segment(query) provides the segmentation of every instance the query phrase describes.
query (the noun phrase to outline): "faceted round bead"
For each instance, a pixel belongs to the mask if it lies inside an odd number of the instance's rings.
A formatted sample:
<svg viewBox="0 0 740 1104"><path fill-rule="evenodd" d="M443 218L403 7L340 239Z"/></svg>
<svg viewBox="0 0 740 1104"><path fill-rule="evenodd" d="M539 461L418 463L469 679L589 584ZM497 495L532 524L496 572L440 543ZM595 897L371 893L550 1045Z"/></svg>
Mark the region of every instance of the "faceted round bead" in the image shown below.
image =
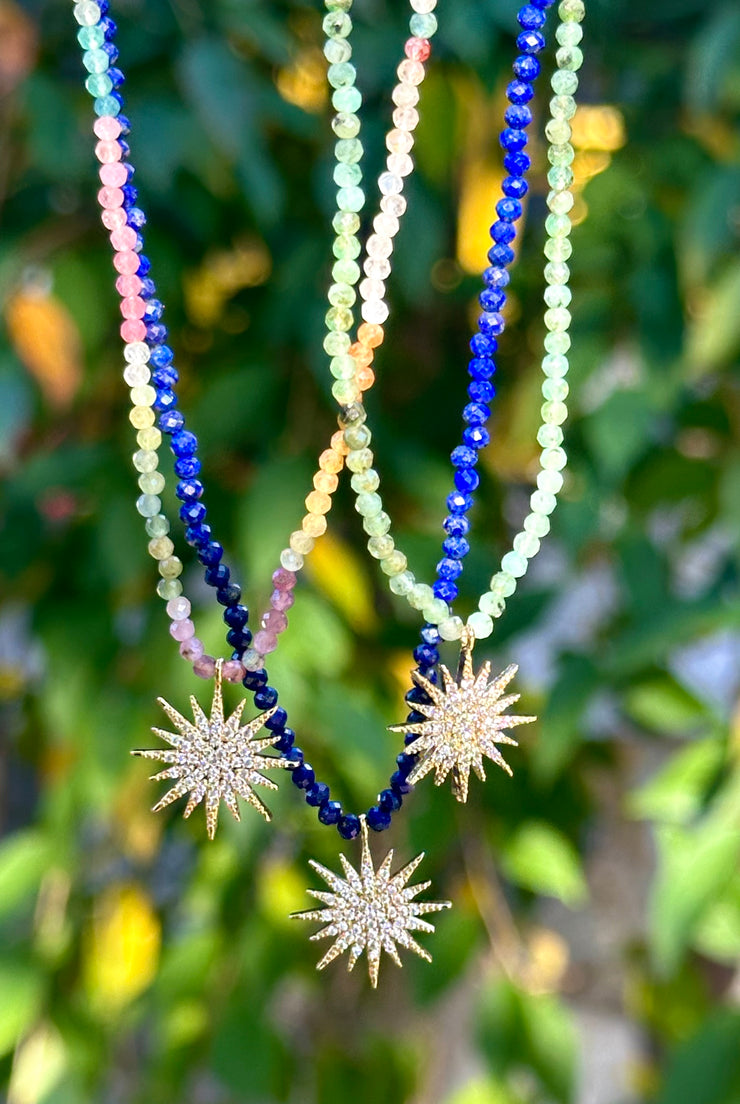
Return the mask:
<svg viewBox="0 0 740 1104"><path fill-rule="evenodd" d="M401 551L396 549L387 556L381 559L381 570L387 575L391 577L400 574L406 570L407 566L407 558Z"/></svg>
<svg viewBox="0 0 740 1104"><path fill-rule="evenodd" d="M281 552L280 559L281 564L287 571L295 572L302 569L304 560L302 555L293 551L292 549L286 549Z"/></svg>
<svg viewBox="0 0 740 1104"><path fill-rule="evenodd" d="M101 11L97 3L92 0L80 0L74 7L73 12L74 18L81 26L88 27L95 25L101 20Z"/></svg>
<svg viewBox="0 0 740 1104"><path fill-rule="evenodd" d="M583 54L581 50L577 45L572 46L561 46L556 53L556 60L559 70L575 72L583 65Z"/></svg>
<svg viewBox="0 0 740 1104"><path fill-rule="evenodd" d="M549 533L550 529L550 522L548 517L544 515L532 512L525 517L524 526L525 531L541 539Z"/></svg>
<svg viewBox="0 0 740 1104"><path fill-rule="evenodd" d="M503 557L501 562L502 570L517 578L523 577L527 570L527 558L520 553L513 551L508 553Z"/></svg>
<svg viewBox="0 0 740 1104"><path fill-rule="evenodd" d="M354 814L347 814L340 817L337 825L339 833L343 838L348 840L356 838L359 834L361 829L359 817Z"/></svg>
<svg viewBox="0 0 740 1104"><path fill-rule="evenodd" d="M404 571L390 578L389 585L391 592L399 596L405 596L409 594L415 585L415 576L409 571Z"/></svg>
<svg viewBox="0 0 740 1104"><path fill-rule="evenodd" d="M513 543L514 551L530 559L536 555L540 547L540 541L535 535L528 532L520 532L515 537Z"/></svg>
<svg viewBox="0 0 740 1104"><path fill-rule="evenodd" d="M315 539L302 530L293 531L289 539L290 548L294 551L304 556L308 555L313 550L315 543Z"/></svg>
<svg viewBox="0 0 740 1104"><path fill-rule="evenodd" d="M551 86L554 93L558 95L572 95L578 89L578 78L575 72L558 68L553 74L551 80Z"/></svg>
<svg viewBox="0 0 740 1104"><path fill-rule="evenodd" d="M183 587L179 578L164 579L163 578L158 581L156 589L159 597L166 601L168 601L182 594Z"/></svg>
<svg viewBox="0 0 740 1104"><path fill-rule="evenodd" d="M490 592L485 592L481 597L479 601L479 608L482 613L491 619L500 617L504 611L505 607L505 601L503 597Z"/></svg>
<svg viewBox="0 0 740 1104"><path fill-rule="evenodd" d="M557 502L554 493L545 490L540 488L531 495L530 500L530 504L533 511L544 516L549 516L555 509Z"/></svg>
<svg viewBox="0 0 740 1104"><path fill-rule="evenodd" d="M463 625L462 619L456 616L452 616L442 621L438 626L439 634L443 640L450 641L458 640L462 637Z"/></svg>
<svg viewBox="0 0 740 1104"><path fill-rule="evenodd" d="M483 639L487 638L492 634L493 628L493 622L490 616L486 612L479 611L470 615L467 624L468 628L473 634L476 639Z"/></svg>

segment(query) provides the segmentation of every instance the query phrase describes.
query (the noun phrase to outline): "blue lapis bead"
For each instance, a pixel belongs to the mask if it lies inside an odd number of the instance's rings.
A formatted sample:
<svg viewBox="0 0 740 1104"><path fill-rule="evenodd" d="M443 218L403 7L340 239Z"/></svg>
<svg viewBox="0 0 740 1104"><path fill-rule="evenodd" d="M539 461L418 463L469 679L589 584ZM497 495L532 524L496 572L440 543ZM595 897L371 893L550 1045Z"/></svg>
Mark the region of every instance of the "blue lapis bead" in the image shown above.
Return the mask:
<svg viewBox="0 0 740 1104"><path fill-rule="evenodd" d="M140 296L145 299L148 299L156 295L156 283L150 278L148 277L141 280L141 285Z"/></svg>
<svg viewBox="0 0 740 1104"><path fill-rule="evenodd" d="M475 451L465 446L457 446L450 455L451 461L454 467L472 467L477 463L478 457Z"/></svg>
<svg viewBox="0 0 740 1104"><path fill-rule="evenodd" d="M172 348L165 344L158 345L151 349L150 356L150 364L158 368L163 368L172 363L174 355Z"/></svg>
<svg viewBox="0 0 740 1104"><path fill-rule="evenodd" d="M289 752L294 745L295 737L295 733L291 728L285 727L274 742L272 746L279 752L284 754Z"/></svg>
<svg viewBox="0 0 740 1104"><path fill-rule="evenodd" d="M468 372L471 378L481 380L488 379L496 372L496 366L495 362L488 358L474 358L469 363L468 368Z"/></svg>
<svg viewBox="0 0 740 1104"><path fill-rule="evenodd" d="M523 210L522 204L517 199L509 198L497 201L496 210L499 218L508 222L512 222L517 220L522 216Z"/></svg>
<svg viewBox="0 0 740 1104"><path fill-rule="evenodd" d="M508 127L501 132L500 139L500 144L505 150L513 152L519 152L528 144L528 136L525 130Z"/></svg>
<svg viewBox="0 0 740 1104"><path fill-rule="evenodd" d="M226 637L228 644L238 652L239 659L243 653L250 645L252 641L252 632L248 629L244 628L242 629L231 629L227 632Z"/></svg>
<svg viewBox="0 0 740 1104"><path fill-rule="evenodd" d="M433 592L435 597L450 604L458 597L459 589L455 583L449 580L437 579L432 586Z"/></svg>
<svg viewBox="0 0 740 1104"><path fill-rule="evenodd" d="M146 337L148 342L153 343L160 343L166 339L168 335L167 327L162 322L151 322L146 327Z"/></svg>
<svg viewBox="0 0 740 1104"><path fill-rule="evenodd" d="M468 394L472 401L489 404L495 396L496 392L495 386L490 381L471 381L468 387Z"/></svg>
<svg viewBox="0 0 740 1104"><path fill-rule="evenodd" d="M466 423L470 425L483 425L490 419L491 413L490 409L486 404L480 403L468 403L463 410L463 418Z"/></svg>
<svg viewBox="0 0 740 1104"><path fill-rule="evenodd" d="M369 827L375 831L379 832L388 828L391 823L391 814L387 809L382 809L377 805L369 808L367 814L367 822Z"/></svg>
<svg viewBox="0 0 740 1104"><path fill-rule="evenodd" d="M196 548L201 548L206 546L210 539L212 531L211 526L207 523L201 523L188 527L185 532L185 538L187 543Z"/></svg>
<svg viewBox="0 0 740 1104"><path fill-rule="evenodd" d="M120 112L117 117L119 124L121 128L121 134L125 136L130 133L131 126L130 121L127 116Z"/></svg>
<svg viewBox="0 0 740 1104"><path fill-rule="evenodd" d="M477 357L484 357L493 355L497 350L498 344L494 339L476 332L470 340L469 345L470 351Z"/></svg>
<svg viewBox="0 0 740 1104"><path fill-rule="evenodd" d="M489 312L485 312L479 316L478 323L479 328L482 333L498 336L502 333L505 327L505 321L503 316L500 312L494 311Z"/></svg>
<svg viewBox="0 0 740 1104"><path fill-rule="evenodd" d="M138 198L138 191L135 186L126 183L121 189L123 196L123 206L126 211L135 205ZM140 278L141 276L141 272L139 272Z"/></svg>
<svg viewBox="0 0 740 1104"><path fill-rule="evenodd" d="M115 91L111 91L107 98L113 101L117 105L119 110L123 105L123 97L119 92ZM131 171L128 178L133 174L133 167L127 166Z"/></svg>
<svg viewBox="0 0 740 1104"><path fill-rule="evenodd" d="M537 58L525 53L517 58L513 64L513 70L516 76L525 82L531 82L538 76L541 70L541 64Z"/></svg>
<svg viewBox="0 0 740 1104"><path fill-rule="evenodd" d="M544 48L546 43L543 35L539 32L535 30L522 32L516 39L516 47L526 55L533 55L541 52Z"/></svg>
<svg viewBox="0 0 740 1104"><path fill-rule="evenodd" d="M533 97L534 93L534 89L530 83L520 80L514 80L507 85L506 92L506 96L512 104L521 105L528 103Z"/></svg>
<svg viewBox="0 0 740 1104"><path fill-rule="evenodd" d="M151 269L151 262L148 257L140 253L139 258L139 267L136 273L141 277L147 276Z"/></svg>
<svg viewBox="0 0 740 1104"><path fill-rule="evenodd" d="M319 807L329 800L330 792L330 788L326 783L320 782L315 782L306 790L305 799L308 804L313 807Z"/></svg>
<svg viewBox="0 0 740 1104"><path fill-rule="evenodd" d="M106 15L100 20L99 25L103 31L105 39L109 39L115 37L117 30L117 26L113 19Z"/></svg>
<svg viewBox="0 0 740 1104"><path fill-rule="evenodd" d="M266 710L271 708L278 703L278 692L274 687L266 686L256 692L254 699L254 703L257 708L261 710Z"/></svg>
<svg viewBox="0 0 740 1104"><path fill-rule="evenodd" d="M194 433L187 430L181 430L172 436L171 445L172 450L178 457L191 456L197 451L198 441Z"/></svg>
<svg viewBox="0 0 740 1104"><path fill-rule="evenodd" d="M459 560L448 557L445 557L436 564L436 572L440 579L453 582L461 576L463 569L463 565Z"/></svg>
<svg viewBox="0 0 740 1104"><path fill-rule="evenodd" d="M236 604L225 609L223 615L223 620L229 627L236 628L240 628L247 623L249 616L249 611L244 605Z"/></svg>
<svg viewBox="0 0 740 1104"><path fill-rule="evenodd" d="M506 111L504 116L506 124L510 127L520 129L525 128L531 124L532 120L532 112L526 105L512 105Z"/></svg>
<svg viewBox="0 0 740 1104"><path fill-rule="evenodd" d="M243 684L246 689L254 691L259 689L267 684L268 678L267 672L265 668L261 668L254 671L248 671L243 680Z"/></svg>
<svg viewBox="0 0 740 1104"><path fill-rule="evenodd" d="M145 213L141 208L133 207L127 211L127 223L134 228L138 230L144 227L147 221Z"/></svg>
<svg viewBox="0 0 740 1104"><path fill-rule="evenodd" d="M404 745L409 746L414 743L417 738L416 734L410 733L406 733L404 737Z"/></svg>
<svg viewBox="0 0 740 1104"><path fill-rule="evenodd" d="M228 566L218 562L216 565L208 567L204 574L205 581L210 587L218 588L227 585L230 579L230 570Z"/></svg>
<svg viewBox="0 0 740 1104"><path fill-rule="evenodd" d="M152 299L147 303L144 315L144 319L145 323L149 323L159 321L164 313L164 305L159 299Z"/></svg>
<svg viewBox="0 0 740 1104"><path fill-rule="evenodd" d="M401 808L402 804L402 797L397 793L390 789L383 789L378 796L378 804L381 809L385 809L389 812L394 812Z"/></svg>
<svg viewBox="0 0 740 1104"><path fill-rule="evenodd" d="M336 801L327 801L319 807L318 818L321 823L327 825L332 825L337 824L342 816L342 807L340 802Z"/></svg>
<svg viewBox="0 0 740 1104"><path fill-rule="evenodd" d="M110 6L109 0L98 0L97 6L98 6L101 16L105 16L109 12Z"/></svg>
<svg viewBox="0 0 740 1104"><path fill-rule="evenodd" d="M278 734L284 731L287 720L287 711L282 707L277 707L271 717L269 717L265 723L265 728L274 733Z"/></svg>
<svg viewBox="0 0 740 1104"><path fill-rule="evenodd" d="M456 536L466 536L470 529L470 520L464 516L448 516L443 523L443 528L446 534L451 537Z"/></svg>
<svg viewBox="0 0 740 1104"><path fill-rule="evenodd" d="M455 487L463 493L470 493L479 487L480 479L478 472L470 468L457 468L453 476Z"/></svg>
<svg viewBox="0 0 740 1104"><path fill-rule="evenodd" d="M121 151L122 159L126 159L130 157L130 147L127 141L120 137L117 140L119 147ZM117 72L114 70L109 70L109 74L112 72ZM138 241L138 235L137 238Z"/></svg>
<svg viewBox="0 0 740 1104"><path fill-rule="evenodd" d="M399 772L405 776L408 775L416 764L418 757L412 753L401 752L396 758L396 762Z"/></svg>
<svg viewBox="0 0 740 1104"><path fill-rule="evenodd" d="M179 514L182 521L187 525L197 524L205 519L207 512L205 505L199 502L189 504L185 504L180 507Z"/></svg>
<svg viewBox="0 0 740 1104"><path fill-rule="evenodd" d="M510 282L510 274L504 266L492 265L484 270L483 278L488 287L501 289L506 287ZM495 345L494 350L498 347Z"/></svg>
<svg viewBox="0 0 740 1104"><path fill-rule="evenodd" d="M201 481L196 479L184 479L179 482L176 487L176 496L181 500L186 502L200 499L204 492L204 487Z"/></svg>
<svg viewBox="0 0 740 1104"><path fill-rule="evenodd" d="M490 434L486 428L482 425L470 425L464 430L462 435L464 443L474 448L479 449L486 448L490 441Z"/></svg>
<svg viewBox="0 0 740 1104"><path fill-rule="evenodd" d="M533 0L533 5L544 10L545 10L552 6L555 0Z"/></svg>
<svg viewBox="0 0 740 1104"><path fill-rule="evenodd" d="M492 264L503 265L510 265L514 259L514 252L509 245L498 242L488 252L488 257Z"/></svg>
<svg viewBox="0 0 740 1104"><path fill-rule="evenodd" d="M222 545L216 541L208 541L207 545L199 550L198 558L202 564L210 569L215 568L219 565L224 553Z"/></svg>
<svg viewBox="0 0 740 1104"><path fill-rule="evenodd" d="M201 469L201 461L196 457L187 457L189 458L176 459L173 466L176 475L183 479L190 479L197 475Z"/></svg>
<svg viewBox="0 0 740 1104"><path fill-rule="evenodd" d="M502 190L505 196L520 200L528 193L529 187L527 181L519 177L510 175L506 177L502 183Z"/></svg>
<svg viewBox="0 0 740 1104"><path fill-rule="evenodd" d="M468 513L472 507L473 503L472 496L460 493L459 491L454 491L447 497L446 504L450 514L459 515Z"/></svg>
<svg viewBox="0 0 740 1104"><path fill-rule="evenodd" d="M218 589L216 593L216 598L219 604L226 606L232 606L238 604L241 598L241 588L238 584L230 583L225 586Z"/></svg>
<svg viewBox="0 0 740 1104"><path fill-rule="evenodd" d="M506 293L501 288L487 288L479 294L479 303L485 312L494 312L502 309L506 301Z"/></svg>
<svg viewBox="0 0 740 1104"><path fill-rule="evenodd" d="M174 436L180 432L184 432L184 415L178 410L173 410L163 413L158 420L158 426L162 432Z"/></svg>
<svg viewBox="0 0 740 1104"><path fill-rule="evenodd" d="M395 771L391 776L390 781L390 788L396 793L401 796L405 795L411 792L414 787L407 781L407 777L399 771Z"/></svg>
<svg viewBox="0 0 740 1104"><path fill-rule="evenodd" d="M174 388L179 381L179 372L171 365L161 369L156 369L152 372L151 381L154 386L159 389L166 388Z"/></svg>
<svg viewBox="0 0 740 1104"><path fill-rule="evenodd" d="M159 412L166 412L177 407L178 403L178 397L174 391L168 388L163 388L158 390L152 407Z"/></svg>
<svg viewBox="0 0 740 1104"><path fill-rule="evenodd" d="M107 56L111 65L115 65L115 63L118 59L119 55L119 50L113 41L107 40L100 46L100 50Z"/></svg>
<svg viewBox="0 0 740 1104"><path fill-rule="evenodd" d="M121 69L115 66L108 68L107 75L111 82L113 89L119 89L125 82L125 75ZM126 158L130 155L130 149L127 148L126 152L122 155ZM120 137L119 141L123 147Z"/></svg>
<svg viewBox="0 0 740 1104"><path fill-rule="evenodd" d="M299 788L305 790L309 789L315 781L315 772L309 764L304 762L291 772L291 779L294 785Z"/></svg>
<svg viewBox="0 0 740 1104"><path fill-rule="evenodd" d="M420 686L415 686L405 694L404 699L406 703L412 706L418 704L429 704L429 699L428 694Z"/></svg>
<svg viewBox="0 0 740 1104"><path fill-rule="evenodd" d="M546 18L544 12L532 4L528 4L521 8L517 15L517 20L524 30L538 30L544 25Z"/></svg>
<svg viewBox="0 0 740 1104"><path fill-rule="evenodd" d="M441 642L441 636L437 626L426 622L422 628L420 634L422 641L425 643L436 645Z"/></svg>
<svg viewBox="0 0 740 1104"><path fill-rule="evenodd" d="M443 542L442 549L446 556L458 560L463 558L468 555L470 548L469 542L463 536L450 536Z"/></svg>
<svg viewBox="0 0 740 1104"><path fill-rule="evenodd" d="M300 747L294 746L286 753L284 757L287 761L296 763L299 766L303 764L304 760L304 755L303 751ZM255 695L255 705L257 696Z"/></svg>
<svg viewBox="0 0 740 1104"><path fill-rule="evenodd" d="M346 814L340 817L337 826L339 834L346 840L350 840L355 838L359 835L361 826L359 817L354 814Z"/></svg>
<svg viewBox="0 0 740 1104"><path fill-rule="evenodd" d="M516 229L511 222L498 219L490 228L490 233L493 240L497 242L502 242L507 244L514 240L516 233Z"/></svg>
<svg viewBox="0 0 740 1104"><path fill-rule="evenodd" d="M435 646L424 644L420 644L413 650L414 661L423 666L430 667L435 666L439 661L439 652Z"/></svg>

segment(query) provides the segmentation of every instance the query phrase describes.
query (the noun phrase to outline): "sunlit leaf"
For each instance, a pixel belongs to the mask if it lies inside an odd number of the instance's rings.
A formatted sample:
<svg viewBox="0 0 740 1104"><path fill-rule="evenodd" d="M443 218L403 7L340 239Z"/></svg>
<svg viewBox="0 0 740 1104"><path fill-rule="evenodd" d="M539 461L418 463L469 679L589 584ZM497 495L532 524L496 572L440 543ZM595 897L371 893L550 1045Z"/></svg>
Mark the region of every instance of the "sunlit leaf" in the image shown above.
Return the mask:
<svg viewBox="0 0 740 1104"><path fill-rule="evenodd" d="M91 928L88 932L84 948L84 972L86 988L93 1006L104 1016L114 1015L147 988L155 976L159 960L161 936L160 923L149 898L141 888L133 884L110 886L97 901Z"/></svg>
<svg viewBox="0 0 740 1104"><path fill-rule="evenodd" d="M501 863L506 876L520 886L546 896L553 896L573 907L583 903L587 896L587 888L577 853L567 839L553 827L544 823L530 821L518 829L502 848Z"/></svg>

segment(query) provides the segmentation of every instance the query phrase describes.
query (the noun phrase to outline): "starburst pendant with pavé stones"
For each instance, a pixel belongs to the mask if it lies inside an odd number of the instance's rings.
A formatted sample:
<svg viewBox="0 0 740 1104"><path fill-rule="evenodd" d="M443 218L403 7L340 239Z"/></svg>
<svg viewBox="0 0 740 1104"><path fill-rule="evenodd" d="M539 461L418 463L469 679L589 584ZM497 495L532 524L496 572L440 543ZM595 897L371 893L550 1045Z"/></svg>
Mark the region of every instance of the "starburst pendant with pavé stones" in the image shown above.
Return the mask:
<svg viewBox="0 0 740 1104"><path fill-rule="evenodd" d="M190 722L161 697L158 701L177 730L175 734L155 727L151 730L168 744L169 748L132 751L133 755L166 763L167 767L152 777L155 781L171 779L176 783L153 808L156 813L189 792L189 799L183 814L187 819L201 801L205 800L207 832L210 839L215 837L220 801L224 802L236 820L240 820L238 797L243 798L269 822L271 814L252 788L257 784L276 791L277 783L264 775L262 770L294 767L294 763L264 753L274 742L275 736L259 739L253 738L276 710L268 710L244 725L239 724L246 701L241 701L233 713L225 719L222 694L222 660L216 663L214 694L210 717L206 716L195 697L190 698L194 721Z"/></svg>
<svg viewBox="0 0 740 1104"><path fill-rule="evenodd" d="M430 699L428 703L415 703L414 708L426 718L422 721L391 726L391 731L411 734L416 737L407 747L408 754L418 755L419 759L407 778L412 785L434 770L436 785L441 785L451 772L453 792L460 803L467 801L470 771L474 770L480 780L485 780L484 757L490 759L509 774L513 773L496 744L519 745L505 732L510 728L535 721L537 717L506 715L503 711L519 699L519 694L502 696L504 690L517 672L517 665L510 665L491 682L491 663L485 662L476 676L473 671L472 650L474 641L468 637L463 640L458 678L454 678L444 665L440 665L442 685L438 687L416 671L412 676L417 685L424 690Z"/></svg>
<svg viewBox="0 0 740 1104"><path fill-rule="evenodd" d="M316 969L321 970L346 950L349 954L348 971L352 970L363 951L367 957L369 977L373 988L377 986L381 954L384 950L398 966L402 965L397 946L406 948L431 963L431 955L413 937L411 932L434 932L434 926L422 919L423 915L451 908L450 901L434 902L414 901L415 897L431 885L428 881L411 886L407 884L424 857L423 852L393 875L391 869L393 850L389 851L379 868L375 870L370 852L366 819L361 819L362 854L359 873L341 853L340 858L346 878L342 878L313 860L309 863L327 883L332 892L308 890L309 894L324 904L325 908L293 913L292 918L321 922L326 925L310 939L334 938L334 942L318 964Z"/></svg>

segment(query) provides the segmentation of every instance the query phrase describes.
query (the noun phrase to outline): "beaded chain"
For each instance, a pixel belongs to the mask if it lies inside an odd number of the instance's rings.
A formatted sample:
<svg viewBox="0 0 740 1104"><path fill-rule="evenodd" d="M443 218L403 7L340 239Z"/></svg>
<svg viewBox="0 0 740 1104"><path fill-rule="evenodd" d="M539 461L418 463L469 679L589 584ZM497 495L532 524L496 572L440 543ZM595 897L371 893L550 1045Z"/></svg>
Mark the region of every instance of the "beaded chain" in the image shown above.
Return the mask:
<svg viewBox="0 0 740 1104"><path fill-rule="evenodd" d="M343 838L354 838L360 831L360 817L344 813L338 802L329 800L329 787L316 780L300 749L294 746L295 734L287 726L287 711L277 705L278 691L269 686L265 668L246 671L240 660L252 640L239 587L232 583L221 545L213 540L201 499L196 439L185 427L176 399L177 370L172 366L173 353L166 344L167 328L162 324L163 305L157 299L149 262L142 254L145 219L133 184L128 148L129 121L121 113L123 75L115 66L117 51L112 41L117 28L108 16L108 0L78 0L73 13L81 26L79 37L89 75L85 86L95 98L95 129L102 187L99 196L114 252L123 321L120 332L126 345L124 378L131 388L132 419L139 447L134 459L142 492L136 507L145 518L151 553L159 562L158 592L167 602L172 634L198 674L208 678L216 668L194 635L189 603L182 595L180 561L168 536L169 523L160 510L164 478L157 468L162 431L170 436L186 538L196 548L208 581L224 608L228 642L235 649L231 660L223 664L224 677L243 682L259 709L275 709L267 724L275 736L274 748L297 765L290 777L305 792L306 802L319 808L319 821L336 825ZM552 121L548 124L552 167L546 252L547 355L542 363L547 377L544 386L543 426L537 438L543 446L543 469L532 501L532 516L543 516L547 526L561 484L562 424L566 397L569 227L572 148L568 142L577 70L582 60L577 44L581 29L563 30L583 18L582 0L561 0L556 74L553 77ZM508 266L513 259L514 222L521 215L521 200L527 189L523 174L529 169L524 128L532 118L519 113L519 127L508 126L502 137L509 176L504 184L505 197L497 207L483 315L471 347L475 361L486 360L472 369L473 383L487 381L493 372L496 333L504 327L501 313ZM540 71L536 55L545 46L539 31L528 28L516 41L523 53L514 64L516 79L506 91L513 106L524 107L533 94L532 82ZM382 831L410 788L406 780L416 756L401 753L389 786L366 814L369 826ZM501 607L485 617L499 616L504 602L536 551L531 541L518 549L515 541L535 532L529 518L515 540L514 553L525 560L502 559L502 571L492 581L504 579L496 595ZM465 539L473 488L459 489L461 471L477 476L472 464L456 464L456 491L448 499L447 535ZM481 398L471 398L462 447L475 452L488 440L485 426L490 411ZM427 624L415 653L419 671L432 680L438 660L436 645L442 637L443 625ZM360 417L332 438L332 448L341 457L349 429L364 428ZM277 590L292 590L295 574L283 566L273 577ZM550 3L526 5L519 17L523 26L536 17L544 21L543 9ZM417 687L406 698L410 705L420 700ZM417 0L418 6L433 7L431 0ZM289 587L280 573L294 576Z"/></svg>

